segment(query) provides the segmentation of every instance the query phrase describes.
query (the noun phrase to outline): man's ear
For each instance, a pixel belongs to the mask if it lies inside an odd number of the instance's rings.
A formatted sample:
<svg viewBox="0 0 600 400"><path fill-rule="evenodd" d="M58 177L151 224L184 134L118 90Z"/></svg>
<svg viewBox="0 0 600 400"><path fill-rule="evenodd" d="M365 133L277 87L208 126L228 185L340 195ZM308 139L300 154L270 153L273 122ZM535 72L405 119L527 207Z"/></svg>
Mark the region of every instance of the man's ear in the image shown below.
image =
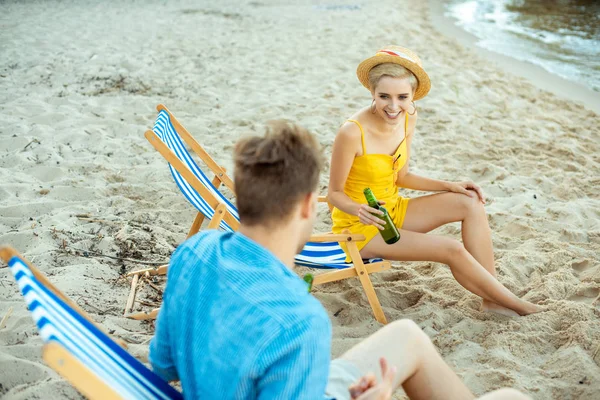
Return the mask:
<svg viewBox="0 0 600 400"><path fill-rule="evenodd" d="M307 219L312 218L316 211L317 197L318 197L316 192L312 192L307 194L302 198L300 206L301 219Z"/></svg>

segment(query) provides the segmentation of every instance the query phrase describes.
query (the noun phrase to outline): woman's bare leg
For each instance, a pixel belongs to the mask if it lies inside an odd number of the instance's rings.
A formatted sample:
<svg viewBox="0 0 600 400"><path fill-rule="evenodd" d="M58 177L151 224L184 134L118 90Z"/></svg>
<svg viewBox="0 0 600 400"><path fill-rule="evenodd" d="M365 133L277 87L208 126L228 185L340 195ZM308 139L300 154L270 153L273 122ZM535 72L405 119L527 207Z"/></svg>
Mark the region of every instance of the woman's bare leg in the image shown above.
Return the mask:
<svg viewBox="0 0 600 400"><path fill-rule="evenodd" d="M426 233L446 224L456 222L462 222L462 238L465 247L486 270L495 276L495 269L491 233L483 204L475 197L471 198L463 194L453 193L441 193L433 195L416 198L409 201L406 217L402 228L413 232Z"/></svg>
<svg viewBox="0 0 600 400"><path fill-rule="evenodd" d="M405 319L390 323L340 356L358 367L363 376L372 373L377 377L377 381L381 380L379 361L380 357L385 357L389 365L397 368L395 388L401 385L411 400L428 399L461 400L475 398L471 392L444 361L436 350L428 336L411 320ZM489 400L502 400L506 399L525 400L529 398L514 389L504 389L484 395L482 399Z"/></svg>
<svg viewBox="0 0 600 400"><path fill-rule="evenodd" d="M525 315L541 311L540 307L519 298L509 291L472 256L461 243L449 238L401 230L402 239L391 246L386 244L380 235L375 236L361 251L362 258L370 258L379 257L387 259L402 261L431 261L443 263L449 265L452 273L457 281L468 290L484 299L491 301L516 312L521 315Z"/></svg>
<svg viewBox="0 0 600 400"><path fill-rule="evenodd" d="M471 198L463 194L453 193L443 193L411 199L409 203L406 217L404 222L403 229L416 232L426 233L448 223L457 222L462 222L462 237L465 248L492 276L496 276L494 257L490 230L484 206L473 191L473 197ZM514 316L514 312L483 298L482 310L491 311Z"/></svg>
<svg viewBox="0 0 600 400"><path fill-rule="evenodd" d="M402 385L410 399L454 400L473 399L473 395L444 361L436 350L428 336L412 321L407 319L393 322L387 325L343 354L341 358L346 360L357 366L363 375L371 373L375 374L379 382L381 378L379 362L379 357L385 357L390 365L397 367L396 388Z"/></svg>

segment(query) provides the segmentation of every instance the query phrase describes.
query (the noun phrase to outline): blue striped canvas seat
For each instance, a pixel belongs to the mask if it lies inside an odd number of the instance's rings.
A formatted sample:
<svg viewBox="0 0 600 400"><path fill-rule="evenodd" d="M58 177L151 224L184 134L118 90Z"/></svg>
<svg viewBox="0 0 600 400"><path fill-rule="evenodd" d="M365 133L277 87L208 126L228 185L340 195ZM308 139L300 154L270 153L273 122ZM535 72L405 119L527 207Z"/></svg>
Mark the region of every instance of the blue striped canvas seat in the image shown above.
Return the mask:
<svg viewBox="0 0 600 400"><path fill-rule="evenodd" d="M212 183L205 173L200 169L187 150L181 138L177 133L170 119L169 113L161 109L154 126L153 131L186 166L211 193L217 199L224 204L231 215L239 222L239 217L237 209ZM295 261L297 265L315 268L342 269L353 267L352 263L345 263L346 255L338 242L308 242L301 253L297 255ZM194 207L209 219L213 218L215 211L180 174L173 166L169 165L173 178L184 195ZM233 230L225 221L221 221L220 227L228 232ZM378 262L382 259L371 259L364 262Z"/></svg>
<svg viewBox="0 0 600 400"><path fill-rule="evenodd" d="M17 282L40 333L41 338L46 344L54 342L67 350L73 357L84 365L107 386L124 399L183 399L182 395L127 352L97 327L58 296L36 277L25 261L17 256L12 256L7 263Z"/></svg>

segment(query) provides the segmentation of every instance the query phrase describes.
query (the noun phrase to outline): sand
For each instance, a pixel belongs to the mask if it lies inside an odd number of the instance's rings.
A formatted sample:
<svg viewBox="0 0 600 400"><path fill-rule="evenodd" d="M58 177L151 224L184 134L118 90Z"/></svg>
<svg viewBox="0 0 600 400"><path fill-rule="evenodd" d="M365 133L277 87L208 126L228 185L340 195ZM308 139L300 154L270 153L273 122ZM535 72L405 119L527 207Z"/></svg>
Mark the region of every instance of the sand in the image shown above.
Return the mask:
<svg viewBox="0 0 600 400"><path fill-rule="evenodd" d="M111 4L91 2L2 2L0 20L0 242L14 246L36 264L61 289L107 329L130 343L130 352L146 361L153 325L122 318L129 282L120 274L145 265L100 257L98 253L153 262L164 262L186 234L195 211L178 192L161 157L146 142L142 133L153 125L155 104L164 102L218 161L231 171L233 143L243 135L261 132L265 120L282 117L295 120L316 134L329 155L338 125L358 108L369 104L369 94L358 82L353 71L360 60L386 43L404 44L420 54L433 82L429 97L419 102L419 118L410 168L423 175L450 180L471 179L481 185L489 198L487 209L493 233L499 279L516 294L549 307L549 312L522 318L508 318L479 312L479 299L459 286L445 265L425 262L395 263L393 269L372 278L388 319L410 318L423 327L445 359L476 395L509 385L540 399L593 399L600 393L600 303L592 303L600 293L600 133L598 115L580 103L543 90L451 37L442 35L429 16L429 2L398 1L321 4L314 2L250 2L240 5L232 1L201 5L196 2L129 1ZM0 320L12 306L13 310L0 334L0 396L7 399L78 398L77 392L42 363L40 339L8 268L0 271ZM315 293L330 315L334 326L333 357L379 328L356 279L319 287ZM328 212L322 209L316 231L326 231L331 227ZM437 233L460 238L459 225L442 227ZM146 286L140 298L151 301L152 289ZM328 172L320 178L323 192L327 185Z"/></svg>

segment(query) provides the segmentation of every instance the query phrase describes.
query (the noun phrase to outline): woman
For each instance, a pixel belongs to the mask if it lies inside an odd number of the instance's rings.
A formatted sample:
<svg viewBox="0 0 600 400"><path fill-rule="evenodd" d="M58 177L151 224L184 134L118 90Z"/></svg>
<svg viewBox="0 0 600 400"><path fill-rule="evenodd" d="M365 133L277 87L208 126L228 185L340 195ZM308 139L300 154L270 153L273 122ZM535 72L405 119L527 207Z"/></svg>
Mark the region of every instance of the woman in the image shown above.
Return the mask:
<svg viewBox="0 0 600 400"><path fill-rule="evenodd" d="M372 92L372 104L360 110L341 127L333 145L328 199L335 208L332 215L334 233L345 231L365 234L366 240L358 245L363 258L382 258L401 261L432 261L448 264L456 280L465 288L483 298L482 310L514 316L540 312L540 307L520 299L499 283L496 277L490 230L484 208L485 198L480 188L472 182L446 182L415 175L409 171L410 149L418 116L415 100L423 98L430 90L430 81L417 55L408 49L397 46L388 46L358 65L357 74L362 84ZM402 239L389 246L378 233L378 229L383 229L382 220L375 215L382 212L367 205L362 191L369 186L376 197L386 208L400 232ZM456 221L462 222L462 243L449 238L425 234L438 227ZM398 187L422 191L445 192L411 199L399 197Z"/></svg>

